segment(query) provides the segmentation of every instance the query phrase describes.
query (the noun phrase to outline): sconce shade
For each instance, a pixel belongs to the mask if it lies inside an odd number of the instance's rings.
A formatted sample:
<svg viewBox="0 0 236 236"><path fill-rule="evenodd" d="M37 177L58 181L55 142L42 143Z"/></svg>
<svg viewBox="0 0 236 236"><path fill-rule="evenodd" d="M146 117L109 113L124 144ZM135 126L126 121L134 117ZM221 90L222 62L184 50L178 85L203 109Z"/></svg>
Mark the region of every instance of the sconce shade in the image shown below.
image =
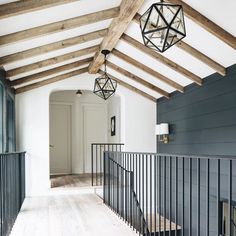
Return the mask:
<svg viewBox="0 0 236 236"><path fill-rule="evenodd" d="M168 135L169 133L169 127L168 123L161 123L160 126L160 134L163 135Z"/></svg>
<svg viewBox="0 0 236 236"><path fill-rule="evenodd" d="M161 132L160 128L160 124L157 124L155 128L155 133L156 135L160 135L160 130Z"/></svg>

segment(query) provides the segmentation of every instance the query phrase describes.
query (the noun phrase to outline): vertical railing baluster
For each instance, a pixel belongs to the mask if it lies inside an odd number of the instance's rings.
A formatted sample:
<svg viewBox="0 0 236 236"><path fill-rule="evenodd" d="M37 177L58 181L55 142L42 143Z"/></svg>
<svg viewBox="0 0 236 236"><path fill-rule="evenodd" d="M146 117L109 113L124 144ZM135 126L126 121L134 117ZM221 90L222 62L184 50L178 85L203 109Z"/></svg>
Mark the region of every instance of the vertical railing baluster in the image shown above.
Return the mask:
<svg viewBox="0 0 236 236"><path fill-rule="evenodd" d="M206 236L209 236L209 159L206 159Z"/></svg>
<svg viewBox="0 0 236 236"><path fill-rule="evenodd" d="M162 174L161 169L161 162L162 158L163 157L159 156L159 202L158 206L159 210L158 214L159 220L158 226L159 226L158 228L159 236L161 235L161 212L162 214L161 209L162 208L161 205L162 202L161 199L162 201L161 196L161 190L162 192L161 185L161 172Z"/></svg>
<svg viewBox="0 0 236 236"><path fill-rule="evenodd" d="M172 232L172 160L170 155L169 158L169 219L170 225L169 232L169 236L171 236Z"/></svg>
<svg viewBox="0 0 236 236"><path fill-rule="evenodd" d="M228 232L228 236L232 236L232 160L228 160L228 226L227 224Z"/></svg>
<svg viewBox="0 0 236 236"><path fill-rule="evenodd" d="M192 160L193 159L189 158L189 236L193 235L192 234Z"/></svg>
<svg viewBox="0 0 236 236"><path fill-rule="evenodd" d="M152 169L153 165L152 160L152 155L149 155L149 163L150 179L150 233L152 233L152 225L153 227L152 219L153 221L152 216L153 218L152 211Z"/></svg>
<svg viewBox="0 0 236 236"><path fill-rule="evenodd" d="M217 219L216 218L217 222L217 236L221 235L220 234L220 226L221 222L219 221L220 213L220 187L221 189L220 180L220 159L218 159L217 162L217 207L216 205L217 209L217 217L216 215Z"/></svg>
<svg viewBox="0 0 236 236"><path fill-rule="evenodd" d="M197 236L200 236L200 160L198 157L197 162Z"/></svg>
<svg viewBox="0 0 236 236"><path fill-rule="evenodd" d="M98 149L97 151L98 146L96 145L95 159L95 163L96 173L95 177L96 175L96 185L98 185L98 181L97 183L98 179L98 177L97 173L98 175L97 170L98 172L97 167L97 157Z"/></svg>
<svg viewBox="0 0 236 236"><path fill-rule="evenodd" d="M145 155L145 164L146 162L145 167L146 167L145 170L146 168L145 176L146 184L145 182L146 188L146 199L145 197L146 205L146 221L150 231L149 223L148 212L148 159L146 153Z"/></svg>
<svg viewBox="0 0 236 236"><path fill-rule="evenodd" d="M181 225L182 231L182 236L186 235L185 234L184 232L185 230L185 220L184 222L185 214L185 206L184 208L185 200L185 160L183 156L182 161L182 227Z"/></svg>
<svg viewBox="0 0 236 236"><path fill-rule="evenodd" d="M178 204L179 197L178 199L178 157L175 157L175 225L176 223L175 228L175 236L179 235L178 234L178 208L179 210L178 206L179 202Z"/></svg>
<svg viewBox="0 0 236 236"><path fill-rule="evenodd" d="M100 145L100 155L99 153L100 156L99 161L100 159L99 167L100 165L99 169L100 167L99 172L99 182L101 186L102 184L102 175L101 177L102 171L102 165L101 167L102 163L102 157L101 159L102 155L102 145Z"/></svg>
<svg viewBox="0 0 236 236"><path fill-rule="evenodd" d="M93 164L94 166L93 161L93 157L94 159L93 154L93 148L94 144L91 144L91 167L92 181L92 186L94 186L94 169Z"/></svg>
<svg viewBox="0 0 236 236"><path fill-rule="evenodd" d="M155 231L153 232L155 232L154 236L156 236L157 228L157 216L156 218L157 214L157 189L158 191L157 182L157 157L158 156L154 155L154 227Z"/></svg>
<svg viewBox="0 0 236 236"><path fill-rule="evenodd" d="M166 235L166 156L164 156L163 171L163 203L164 201L163 206L164 210L163 208L164 225L164 235Z"/></svg>

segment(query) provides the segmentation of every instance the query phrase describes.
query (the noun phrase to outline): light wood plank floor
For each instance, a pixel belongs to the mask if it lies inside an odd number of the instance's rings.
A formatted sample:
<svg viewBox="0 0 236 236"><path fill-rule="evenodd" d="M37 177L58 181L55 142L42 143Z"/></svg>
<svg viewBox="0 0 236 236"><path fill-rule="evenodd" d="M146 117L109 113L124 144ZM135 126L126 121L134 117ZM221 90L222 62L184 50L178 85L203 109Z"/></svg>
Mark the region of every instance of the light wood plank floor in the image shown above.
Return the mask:
<svg viewBox="0 0 236 236"><path fill-rule="evenodd" d="M103 203L101 199L95 194L89 194L81 194L55 195L43 197L38 197L26 198L21 211L12 230L11 236L96 236L109 236L133 236L138 235L116 215L108 208Z"/></svg>
<svg viewBox="0 0 236 236"><path fill-rule="evenodd" d="M53 176L50 177L51 183L51 187L54 188L58 188L83 187L90 187L92 184L92 177L89 175L79 175L73 174L71 175ZM101 184L102 186L102 179L98 176L97 180L98 181L94 180L97 184L97 185Z"/></svg>

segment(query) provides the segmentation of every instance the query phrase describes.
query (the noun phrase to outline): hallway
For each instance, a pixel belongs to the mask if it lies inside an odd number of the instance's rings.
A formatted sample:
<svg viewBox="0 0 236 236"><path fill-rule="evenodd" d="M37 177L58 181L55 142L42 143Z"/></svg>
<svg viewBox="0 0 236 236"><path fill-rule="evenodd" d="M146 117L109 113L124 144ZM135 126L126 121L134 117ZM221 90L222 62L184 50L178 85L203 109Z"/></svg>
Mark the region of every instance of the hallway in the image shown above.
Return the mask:
<svg viewBox="0 0 236 236"><path fill-rule="evenodd" d="M120 219L108 208L104 205L102 201L97 195L90 193L86 193L58 195L55 191L52 196L26 198L12 231L11 236L87 236L106 236L110 235L117 236L133 236L137 234Z"/></svg>

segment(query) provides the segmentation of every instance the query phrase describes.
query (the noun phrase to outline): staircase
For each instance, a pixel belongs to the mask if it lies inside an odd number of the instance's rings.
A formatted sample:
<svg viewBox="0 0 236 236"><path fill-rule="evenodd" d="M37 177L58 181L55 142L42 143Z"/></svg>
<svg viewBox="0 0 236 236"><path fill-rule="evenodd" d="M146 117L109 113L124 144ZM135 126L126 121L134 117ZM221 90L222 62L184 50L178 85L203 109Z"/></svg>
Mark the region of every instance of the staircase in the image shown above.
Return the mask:
<svg viewBox="0 0 236 236"><path fill-rule="evenodd" d="M168 235L180 235L181 227L168 219L157 213L153 214L153 211L150 212L147 205L146 211L144 205L145 204L148 204L148 201L143 194L143 200L140 201L135 190L135 186L137 183L134 178L134 172L126 169L130 169L119 161L107 156L104 160L104 203L109 207L129 224L135 230L141 234L149 236L159 235L163 235L168 232ZM140 203L141 201L143 204L143 209Z"/></svg>
<svg viewBox="0 0 236 236"><path fill-rule="evenodd" d="M236 232L234 210L236 202L235 196L236 177L235 173L236 161L236 157L228 156L193 156L145 153L115 152L104 152L103 171L103 193L104 203L137 232L142 235L149 236L169 236L173 235L199 236L219 235L235 236ZM224 203L228 207L222 207Z"/></svg>

